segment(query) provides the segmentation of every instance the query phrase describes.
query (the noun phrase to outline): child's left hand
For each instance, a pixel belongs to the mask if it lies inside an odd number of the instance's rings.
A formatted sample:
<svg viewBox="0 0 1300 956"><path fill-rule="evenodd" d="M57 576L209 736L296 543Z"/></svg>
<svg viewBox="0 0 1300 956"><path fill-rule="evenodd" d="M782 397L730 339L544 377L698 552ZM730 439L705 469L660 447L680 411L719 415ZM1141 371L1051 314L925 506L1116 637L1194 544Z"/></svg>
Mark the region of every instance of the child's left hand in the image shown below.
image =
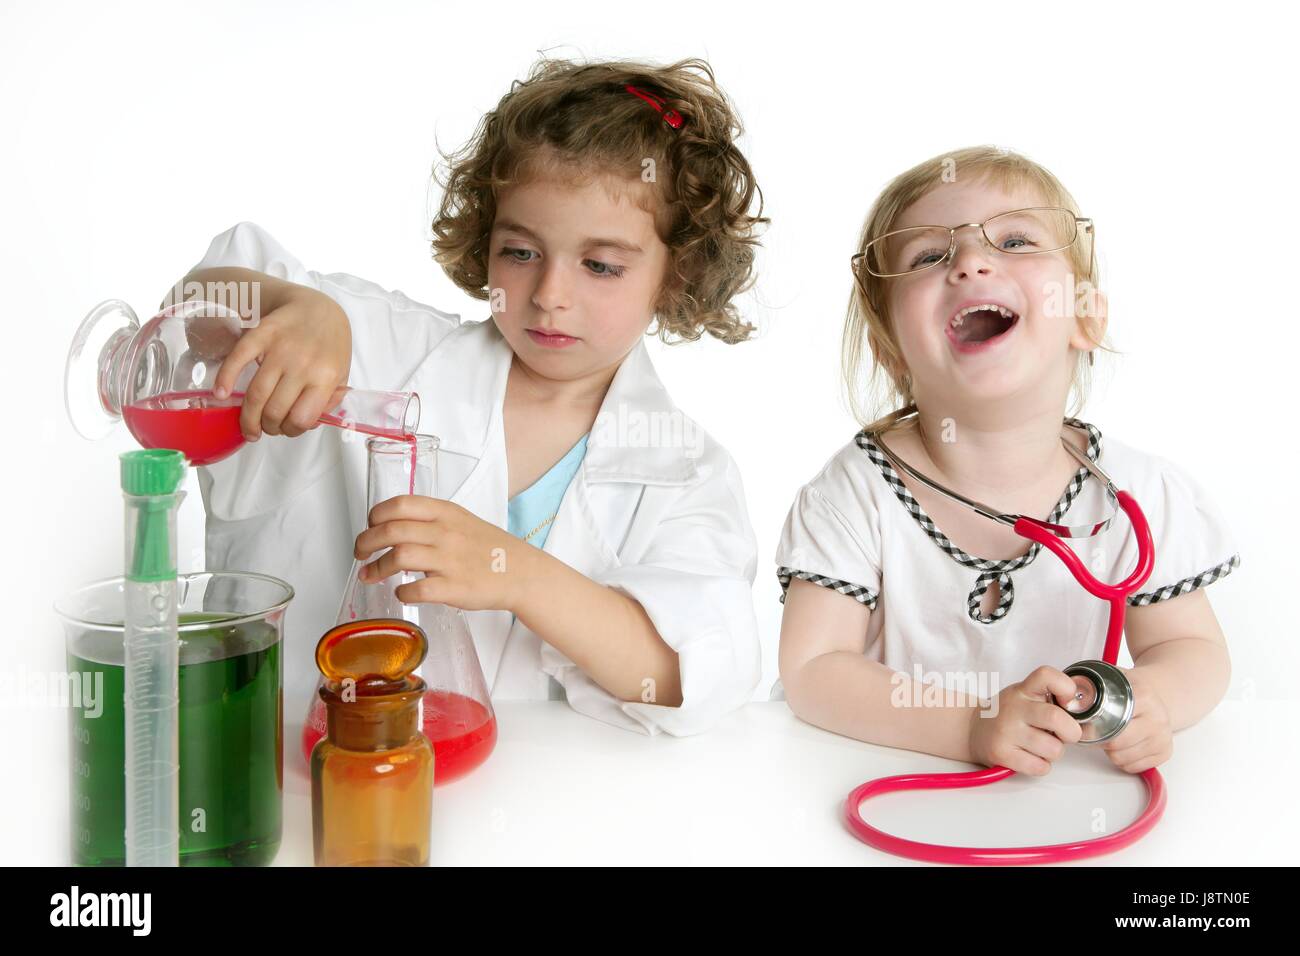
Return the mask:
<svg viewBox="0 0 1300 956"><path fill-rule="evenodd" d="M374 583L401 571L423 572L428 576L397 587L396 596L405 603L439 603L467 610L492 609L513 610L520 580L526 573L522 567L529 557L516 537L449 501L416 495L403 495L378 504L369 515L370 527L356 538L354 553L357 560L365 560L377 551L390 548L383 556L362 568L362 582Z"/></svg>
<svg viewBox="0 0 1300 956"><path fill-rule="evenodd" d="M1164 702L1155 689L1141 672L1127 668L1124 672L1132 687L1134 698L1134 712L1129 724L1117 737L1102 746L1112 763L1123 771L1136 774L1165 762L1172 755L1173 741L1168 711Z"/></svg>

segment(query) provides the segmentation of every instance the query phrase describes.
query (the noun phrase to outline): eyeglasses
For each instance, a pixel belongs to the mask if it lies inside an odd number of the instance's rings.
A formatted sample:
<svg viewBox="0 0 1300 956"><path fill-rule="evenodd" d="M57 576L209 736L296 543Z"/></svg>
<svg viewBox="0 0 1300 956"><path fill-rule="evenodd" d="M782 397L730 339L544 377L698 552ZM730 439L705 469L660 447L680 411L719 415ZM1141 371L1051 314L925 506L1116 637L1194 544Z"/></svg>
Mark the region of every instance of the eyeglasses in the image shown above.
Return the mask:
<svg viewBox="0 0 1300 956"><path fill-rule="evenodd" d="M1059 207L1031 207L1000 214L980 223L968 223L953 227L939 226L917 226L892 231L870 241L863 251L852 256L851 262L855 275L860 277L859 269L864 267L873 276L887 278L913 274L951 260L956 251L956 236L959 229L978 228L988 245L1000 252L1012 255L1031 255L1059 251L1072 245L1082 232L1093 238L1094 230L1092 220L1078 217L1070 210ZM1092 243L1090 243L1088 273L1092 272Z"/></svg>

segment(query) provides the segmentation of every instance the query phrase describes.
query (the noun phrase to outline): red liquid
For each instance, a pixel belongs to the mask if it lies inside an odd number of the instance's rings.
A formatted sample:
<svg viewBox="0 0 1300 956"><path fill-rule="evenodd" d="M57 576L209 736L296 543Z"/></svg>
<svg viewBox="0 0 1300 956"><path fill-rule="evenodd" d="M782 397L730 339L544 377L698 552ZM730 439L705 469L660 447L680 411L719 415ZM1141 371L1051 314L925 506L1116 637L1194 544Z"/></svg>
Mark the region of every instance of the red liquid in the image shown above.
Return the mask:
<svg viewBox="0 0 1300 956"><path fill-rule="evenodd" d="M399 428L384 428L351 422L347 422L339 416L328 412L320 415L319 423L344 428L348 428L368 435L402 441L413 441L415 437Z"/></svg>
<svg viewBox="0 0 1300 956"><path fill-rule="evenodd" d="M122 413L130 432L143 447L180 450L192 466L212 465L235 452L245 442L239 424L244 393L237 392L220 401L209 391L168 392L130 405ZM355 423L346 423L333 413L325 413L319 423L350 428L362 433L411 443L411 476L409 493L413 494L416 456L415 437L399 429L376 428Z"/></svg>
<svg viewBox="0 0 1300 956"><path fill-rule="evenodd" d="M445 691L426 691L423 700L423 732L430 741L435 753L435 785L441 785L464 776L484 762L495 746L497 734L495 719L484 705L464 695ZM326 733L325 703L316 697L303 731L302 744L304 758L309 764L311 754L316 744Z"/></svg>
<svg viewBox="0 0 1300 956"><path fill-rule="evenodd" d="M239 425L242 395L233 396L223 401L218 400L209 392L173 392L127 406L122 413L130 432L144 448L179 449L193 466L211 465L238 450L244 441Z"/></svg>

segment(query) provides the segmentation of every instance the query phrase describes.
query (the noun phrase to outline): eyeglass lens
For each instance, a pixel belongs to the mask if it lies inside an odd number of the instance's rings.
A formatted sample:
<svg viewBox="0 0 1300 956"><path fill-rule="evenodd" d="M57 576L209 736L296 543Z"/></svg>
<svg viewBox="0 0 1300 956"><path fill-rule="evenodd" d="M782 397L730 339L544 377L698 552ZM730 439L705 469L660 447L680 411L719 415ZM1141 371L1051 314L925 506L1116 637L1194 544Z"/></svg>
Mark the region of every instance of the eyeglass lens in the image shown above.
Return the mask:
<svg viewBox="0 0 1300 956"><path fill-rule="evenodd" d="M993 248L1008 254L1023 255L1055 251L1070 245L1076 238L1077 224L1074 214L1066 209L1043 208L1019 210L993 217L983 224L983 236ZM952 245L953 232L945 227L923 226L895 231L868 244L864 264L876 276L907 274L936 265L946 257Z"/></svg>

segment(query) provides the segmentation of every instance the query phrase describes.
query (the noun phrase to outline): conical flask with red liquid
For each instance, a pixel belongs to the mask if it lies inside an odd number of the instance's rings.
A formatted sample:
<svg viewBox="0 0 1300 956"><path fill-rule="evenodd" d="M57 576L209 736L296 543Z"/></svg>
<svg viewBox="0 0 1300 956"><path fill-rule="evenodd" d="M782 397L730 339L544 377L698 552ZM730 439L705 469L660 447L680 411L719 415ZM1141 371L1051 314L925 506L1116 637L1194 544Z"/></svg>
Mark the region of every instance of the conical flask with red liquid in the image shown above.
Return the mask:
<svg viewBox="0 0 1300 956"><path fill-rule="evenodd" d="M379 582L363 583L358 576L364 562L354 561L342 598L337 619L339 625L363 621L402 621L419 626L426 634L428 650L418 675L426 685L421 704L421 728L435 751L435 786L466 775L484 761L494 748L497 733L494 712L466 618L462 610L438 604L402 604L395 589L424 575L417 572L398 572ZM379 438L369 438L367 513L381 502L405 494L433 495L438 439L417 434L408 441ZM326 709L318 689L312 696L302 740L303 757L310 764L312 751L326 733Z"/></svg>

